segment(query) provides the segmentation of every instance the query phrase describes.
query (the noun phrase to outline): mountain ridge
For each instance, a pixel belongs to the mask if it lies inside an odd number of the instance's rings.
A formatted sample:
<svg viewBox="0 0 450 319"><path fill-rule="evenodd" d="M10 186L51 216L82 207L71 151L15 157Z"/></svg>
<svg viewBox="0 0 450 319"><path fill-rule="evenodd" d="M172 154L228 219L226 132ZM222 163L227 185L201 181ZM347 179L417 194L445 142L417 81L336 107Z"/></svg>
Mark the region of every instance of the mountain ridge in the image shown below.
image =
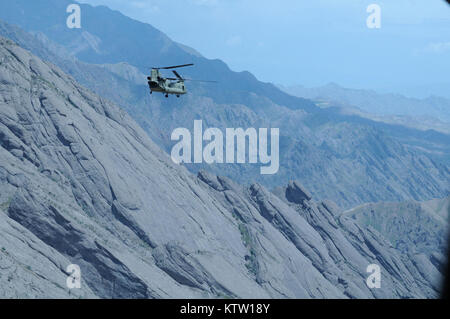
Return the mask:
<svg viewBox="0 0 450 319"><path fill-rule="evenodd" d="M366 112L374 116L385 116L384 120L389 120L389 116L407 116L408 118L401 122L403 125L407 125L409 120L415 120L415 125L420 127L420 122L426 122L428 128L437 127L444 130L445 133L449 134L450 112L450 100L446 98L437 96L432 96L422 99L407 97L400 94L390 93L378 93L372 90L354 89L346 88L342 87L335 83L330 83L321 87L309 88L301 86L295 86L289 87L278 85L282 90L296 96L317 100L323 107L327 107L331 105L346 107L362 112Z"/></svg>
<svg viewBox="0 0 450 319"><path fill-rule="evenodd" d="M234 103L231 94L225 94L227 90L242 91L251 91L264 96L269 96L276 101L281 102L288 107L293 109L304 108L314 112L316 106L307 100L289 95L281 91L272 84L258 82L250 72L232 72L222 60L203 58L192 52L195 49L186 50L177 43L173 42L162 32L150 25L127 17L121 13L103 6L94 7L87 4L79 4L83 13L83 27L79 29L70 29L66 27L64 13L67 6L74 2L67 0L55 0L35 1L32 6L25 0L19 0L13 3L0 1L0 19L20 26L27 31L38 31L44 33L52 40L77 53L73 55L82 61L95 64L113 64L123 62L127 62L136 67L142 72L147 72L152 66L176 65L181 60L196 64L196 68L186 69L186 75L192 78L205 79L213 79L221 83L220 91L212 88L212 96L223 103ZM84 47L80 52L76 47L85 42L83 35L87 32L100 39L99 50L95 50L90 47Z"/></svg>
<svg viewBox="0 0 450 319"><path fill-rule="evenodd" d="M172 147L171 132L178 127L191 128L194 120L201 119L206 127L277 127L281 128L281 168L278 174L269 178L260 176L253 165L199 165L187 165L194 174L201 169L228 176L242 184L258 182L271 189L283 185L290 179L300 179L312 193L315 199L331 199L346 209L368 201L397 201L413 199L420 200L446 196L450 190L449 180L450 136L432 131L419 131L399 125L381 123L353 114L347 114L339 108L320 109L310 100L305 106L304 101L285 95L272 97L273 89L267 91L267 84L257 82L249 73L235 74L226 69L223 74L225 81L216 86L197 84L189 85L190 93L179 100L166 99L155 95L151 97L145 84L132 82L120 72L136 73L136 69L141 73L145 71L134 66L120 65L119 72L117 67L108 66L102 61L102 67L79 61L62 60L57 54L48 58L86 86L123 107L146 131L152 139L168 153ZM204 61L185 72L198 72L199 78L210 79L212 75L221 74L226 65L219 61L208 64L209 59ZM246 77L242 81L233 82L236 77ZM172 63L170 53L164 61ZM151 51L148 58L157 53ZM56 23L55 29L62 28Z"/></svg>
<svg viewBox="0 0 450 319"><path fill-rule="evenodd" d="M440 273L427 258L419 254L414 263L397 251L375 229L361 227L344 216L338 216L331 203L314 203L298 183L288 184L286 199L271 193L261 185L241 186L225 177L219 177L203 171L193 175L170 159L122 109L84 88L54 65L42 61L8 40L0 37L0 204L3 220L21 231L21 240L8 241L4 234L0 234L0 245L6 248L0 252L0 263L14 269L9 260L20 262L31 276L41 278L32 293L26 289L26 276L0 276L0 295L4 296L86 298L215 298L219 297L266 298L432 298L437 296ZM82 270L82 289L76 297L65 286L67 262L78 264ZM384 289L370 290L366 285L366 267L374 262L381 265ZM39 251L55 265L52 275L44 268L49 264L32 263L33 254L20 256L23 242Z"/></svg>

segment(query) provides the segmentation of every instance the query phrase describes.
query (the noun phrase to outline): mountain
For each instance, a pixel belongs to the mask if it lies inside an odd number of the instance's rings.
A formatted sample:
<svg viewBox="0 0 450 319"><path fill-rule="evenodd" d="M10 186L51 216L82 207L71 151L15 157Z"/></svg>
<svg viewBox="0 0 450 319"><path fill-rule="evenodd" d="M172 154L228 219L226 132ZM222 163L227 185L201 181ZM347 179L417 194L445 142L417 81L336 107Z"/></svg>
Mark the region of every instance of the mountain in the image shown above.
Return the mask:
<svg viewBox="0 0 450 319"><path fill-rule="evenodd" d="M409 121L413 120L415 125L428 124L428 128L435 127L449 133L450 129L450 100L442 97L432 96L424 99L410 98L397 94L388 93L382 94L371 90L353 89L345 88L334 83L330 83L324 86L312 88L308 88L301 86L294 86L290 87L278 86L288 93L296 96L319 101L322 106L333 105L356 108L362 111L374 115L383 116L402 116L407 117L402 124L407 125Z"/></svg>
<svg viewBox="0 0 450 319"><path fill-rule="evenodd" d="M179 127L192 129L194 120L202 118L204 126L221 128L280 127L280 171L274 176L261 176L256 165L186 165L193 173L206 170L215 174L225 175L242 184L259 183L270 189L283 185L290 179L299 179L311 192L315 200L332 199L345 209L367 202L416 200L420 201L448 196L450 189L450 135L432 130L425 131L393 123L385 123L353 113L339 107L320 108L312 101L291 96L270 84L260 82L248 72L232 72L222 61L205 59L195 52L171 40L150 25L135 21L107 8L82 5L83 19L82 30L70 30L65 25L65 1L40 0L29 6L22 0L14 2L0 1L0 18L19 25L33 34L26 37L20 29L3 23L4 34L39 56L56 64L82 84L119 105L128 112L160 147L169 153L174 143L170 138L172 131ZM188 77L219 80L217 85L195 83L189 84L190 94L178 99L166 99L155 94L150 97L144 80L149 65L174 65L183 62L195 62L195 67L182 70ZM87 39L96 38L94 48Z"/></svg>
<svg viewBox="0 0 450 319"><path fill-rule="evenodd" d="M408 257L393 247L373 227L362 227L346 216L331 202L315 202L299 182L293 182L275 195L259 184L242 187L225 177L219 177L203 171L195 175L173 162L121 108L83 87L57 67L34 56L7 39L0 37L0 228L0 297L123 298L237 297L256 298L343 298L348 297L371 298L431 298L437 296L441 273L423 253ZM81 267L82 288L75 293L66 288L67 267L71 263ZM382 275L382 289L369 289L366 284L368 264L379 264Z"/></svg>
<svg viewBox="0 0 450 319"><path fill-rule="evenodd" d="M190 78L208 79L212 78L220 83L220 87L208 87L208 91L204 93L223 103L234 103L248 96L250 92L269 97L273 100L294 109L303 108L312 110L316 107L311 101L294 97L283 92L271 84L259 82L250 72L232 72L225 63L219 60L210 60L200 56L195 50L172 41L165 34L148 24L142 23L129 18L120 13L103 6L92 7L86 4L80 4L82 15L82 29L69 29L66 25L67 14L66 9L69 5L77 2L66 0L38 0L31 3L26 0L20 0L13 2L0 0L0 19L11 24L15 24L27 31L39 32L45 34L48 38L64 47L73 56L82 61L93 64L113 64L126 62L136 67L142 72L148 72L150 67L154 66L177 65L179 61L188 61L196 64L196 68L186 69L184 73Z"/></svg>
<svg viewBox="0 0 450 319"><path fill-rule="evenodd" d="M392 245L404 253L416 253L425 254L431 258L440 268L445 266L448 231L448 222L450 214L450 197L443 199L436 199L425 202L381 203L370 203L359 206L342 213L354 220L360 225L365 226L369 225L381 233L386 238L390 241Z"/></svg>

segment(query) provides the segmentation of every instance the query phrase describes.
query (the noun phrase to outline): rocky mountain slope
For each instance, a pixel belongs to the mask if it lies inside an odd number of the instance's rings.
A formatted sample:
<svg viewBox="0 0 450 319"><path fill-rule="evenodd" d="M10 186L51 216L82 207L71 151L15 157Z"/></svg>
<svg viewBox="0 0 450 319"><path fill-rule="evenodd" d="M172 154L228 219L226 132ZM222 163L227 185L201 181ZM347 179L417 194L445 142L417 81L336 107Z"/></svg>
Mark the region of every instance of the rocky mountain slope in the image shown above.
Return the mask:
<svg viewBox="0 0 450 319"><path fill-rule="evenodd" d="M178 127L192 128L194 119L202 119L205 127L279 127L281 136L280 171L274 176L261 176L256 165L189 165L189 169L194 172L204 169L217 174L226 175L243 184L258 182L269 188L278 187L290 179L300 179L312 193L315 199L331 199L346 209L368 201L398 201L411 199L424 200L449 195L450 136L432 131L425 132L396 125L385 124L352 114L348 114L339 108L319 109L312 102L283 95L247 74L233 72L217 61L210 61L184 51L178 51L179 45L171 45L177 53L160 52L154 48L142 52L152 64L173 62L172 58L176 55L178 61L192 61L197 63L196 67L185 72L199 72L191 75L203 78L220 77L218 87L207 84L189 85L191 93L181 99L166 99L157 95L150 96L146 87L144 69L129 63L136 63L138 42L129 43L125 63L118 63L119 56L108 54L109 58L101 59L104 55L91 50L86 61L103 62L99 65L80 62L76 57L83 58L79 50L74 58L70 53L70 45L62 41L63 46L46 37L51 35L55 41L68 32L62 26L48 29L44 23L33 37L15 27L3 23L0 31L43 58L52 61L89 88L115 102L127 111L159 146L169 152L173 144L170 138L172 130ZM116 21L125 29L138 22L122 17ZM17 18L17 22L23 23L27 28L39 28L39 18L30 25ZM160 38L138 23L146 39L152 36ZM84 32L96 32L88 24L83 27ZM88 8L102 11L102 15L109 14L106 8ZM40 10L49 1L44 1L35 10ZM50 15L55 26L59 25L54 16ZM118 18L115 12L109 19ZM105 47L101 52L113 50ZM63 33L57 35L53 34L58 30ZM13 9L6 7L5 12Z"/></svg>
<svg viewBox="0 0 450 319"><path fill-rule="evenodd" d="M123 110L81 86L72 78L53 65L42 61L5 38L0 38L0 245L0 297L76 297L131 298L200 297L295 298L354 297L367 298L436 297L441 274L427 257L419 254L412 259L396 250L373 228L359 226L329 202L315 203L301 185L294 181L276 195L257 183L243 188L226 178L215 176L202 171L196 177L171 160ZM67 264L77 264L82 268L82 290L66 289ZM366 266L374 263L381 265L382 288L370 290L366 285Z"/></svg>
<svg viewBox="0 0 450 319"><path fill-rule="evenodd" d="M370 225L378 231L391 242L391 244L405 254L413 254L420 253L429 256L439 268L445 266L448 232L448 222L450 214L450 197L443 199L437 199L425 202L381 203L375 203L365 204L344 212L343 214L355 220L359 225L366 226Z"/></svg>

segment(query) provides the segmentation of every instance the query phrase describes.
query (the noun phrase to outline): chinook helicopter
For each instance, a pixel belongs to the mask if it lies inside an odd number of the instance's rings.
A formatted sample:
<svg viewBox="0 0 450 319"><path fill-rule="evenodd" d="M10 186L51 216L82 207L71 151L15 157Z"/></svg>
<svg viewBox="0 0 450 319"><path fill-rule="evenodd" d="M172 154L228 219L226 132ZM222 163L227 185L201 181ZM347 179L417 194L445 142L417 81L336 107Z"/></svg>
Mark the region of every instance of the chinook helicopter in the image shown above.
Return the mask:
<svg viewBox="0 0 450 319"><path fill-rule="evenodd" d="M185 81L193 81L200 82L217 83L214 81L207 81L187 79L182 77L177 71L173 70L172 71L177 78L163 77L161 74L160 70L166 70L186 67L195 65L193 64L186 64L182 65L173 66L165 67L155 67L151 69L151 76L147 77L151 95L154 92L159 92L164 94L167 99L170 94L175 94L178 98L182 95L187 93Z"/></svg>

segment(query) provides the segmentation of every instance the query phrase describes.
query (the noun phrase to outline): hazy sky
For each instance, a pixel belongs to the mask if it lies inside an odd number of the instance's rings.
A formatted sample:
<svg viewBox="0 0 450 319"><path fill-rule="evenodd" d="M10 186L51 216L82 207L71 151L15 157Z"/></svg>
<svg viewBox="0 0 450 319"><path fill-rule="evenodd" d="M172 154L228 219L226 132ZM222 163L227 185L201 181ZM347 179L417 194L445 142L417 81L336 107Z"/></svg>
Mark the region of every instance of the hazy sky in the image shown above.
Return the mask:
<svg viewBox="0 0 450 319"><path fill-rule="evenodd" d="M147 22L164 32L174 40L193 47L207 58L221 58L235 71L248 70L264 81L289 85L317 86L332 82L354 88L371 88L383 91L401 92L410 95L425 96L431 93L450 96L450 7L444 0L387 0L383 1L347 0L316 0L312 1L292 0L83 0L79 1L95 5L106 5L140 21ZM381 29L369 29L366 25L368 4L377 3L381 8Z"/></svg>

